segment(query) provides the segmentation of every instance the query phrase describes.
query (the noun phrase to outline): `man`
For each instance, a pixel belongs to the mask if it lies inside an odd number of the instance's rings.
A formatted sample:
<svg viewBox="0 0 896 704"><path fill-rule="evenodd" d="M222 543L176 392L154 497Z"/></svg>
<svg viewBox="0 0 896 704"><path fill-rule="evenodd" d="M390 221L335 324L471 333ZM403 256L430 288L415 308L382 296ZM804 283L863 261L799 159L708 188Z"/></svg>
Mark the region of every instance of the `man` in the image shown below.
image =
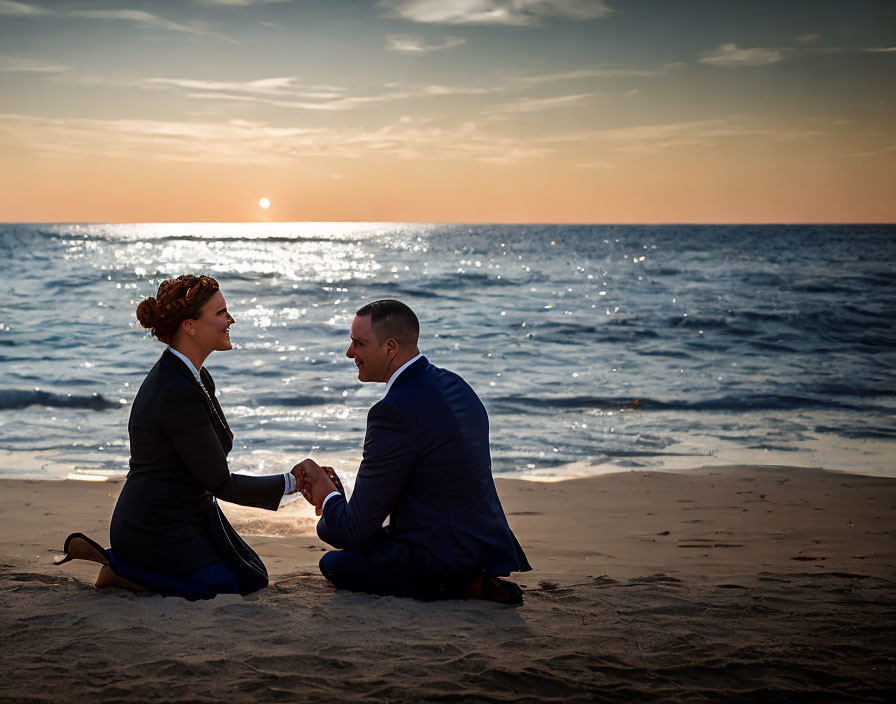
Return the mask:
<svg viewBox="0 0 896 704"><path fill-rule="evenodd" d="M302 493L318 510L318 537L338 549L324 554L319 569L336 587L379 594L421 598L480 598L509 603L520 603L523 595L517 585L496 577L532 569L508 525L492 479L486 411L476 394L459 375L433 366L418 350L419 323L411 308L396 300L381 300L359 308L351 326L351 342L345 355L356 362L359 381L386 383L386 396L369 410L362 460L351 500L345 498L332 471L306 459L293 469L303 488Z"/></svg>

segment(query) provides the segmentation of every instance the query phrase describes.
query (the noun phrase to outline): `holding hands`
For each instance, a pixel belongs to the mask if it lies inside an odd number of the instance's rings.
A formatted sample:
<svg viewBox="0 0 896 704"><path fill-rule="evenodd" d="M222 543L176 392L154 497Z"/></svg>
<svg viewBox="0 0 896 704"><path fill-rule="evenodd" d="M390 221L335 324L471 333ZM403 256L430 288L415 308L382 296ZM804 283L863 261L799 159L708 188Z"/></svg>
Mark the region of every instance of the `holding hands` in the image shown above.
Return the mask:
<svg viewBox="0 0 896 704"><path fill-rule="evenodd" d="M331 493L335 491L345 495L344 487L332 467L322 467L310 459L306 459L293 467L291 471L297 482L297 488L309 503L315 506L316 515L322 515L324 499Z"/></svg>

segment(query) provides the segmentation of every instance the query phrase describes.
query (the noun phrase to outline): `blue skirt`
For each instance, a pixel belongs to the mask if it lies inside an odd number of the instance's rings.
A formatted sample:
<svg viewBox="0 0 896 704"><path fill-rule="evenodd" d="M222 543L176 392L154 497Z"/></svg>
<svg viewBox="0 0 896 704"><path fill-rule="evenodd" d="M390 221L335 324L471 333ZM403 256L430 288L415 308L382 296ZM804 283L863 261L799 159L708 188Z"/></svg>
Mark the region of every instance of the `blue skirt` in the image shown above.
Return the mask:
<svg viewBox="0 0 896 704"><path fill-rule="evenodd" d="M105 550L111 567L118 575L147 589L165 596L178 596L189 600L212 599L218 594L229 593L245 593L252 590L229 564L223 561L212 563L181 577L168 576L145 570L124 563L116 558L112 550Z"/></svg>

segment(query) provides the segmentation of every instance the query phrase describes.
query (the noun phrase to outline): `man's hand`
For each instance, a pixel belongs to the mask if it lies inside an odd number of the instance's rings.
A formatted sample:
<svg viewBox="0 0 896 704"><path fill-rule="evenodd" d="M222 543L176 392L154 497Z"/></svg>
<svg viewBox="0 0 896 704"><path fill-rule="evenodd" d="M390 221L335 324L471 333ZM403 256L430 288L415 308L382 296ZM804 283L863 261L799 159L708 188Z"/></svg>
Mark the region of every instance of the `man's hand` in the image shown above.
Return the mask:
<svg viewBox="0 0 896 704"><path fill-rule="evenodd" d="M342 494L341 483L331 467L321 467L311 459L305 459L290 470L296 479L301 492L308 502L315 506L316 515L322 515L323 501L331 492L338 491ZM331 479L331 474L335 481Z"/></svg>

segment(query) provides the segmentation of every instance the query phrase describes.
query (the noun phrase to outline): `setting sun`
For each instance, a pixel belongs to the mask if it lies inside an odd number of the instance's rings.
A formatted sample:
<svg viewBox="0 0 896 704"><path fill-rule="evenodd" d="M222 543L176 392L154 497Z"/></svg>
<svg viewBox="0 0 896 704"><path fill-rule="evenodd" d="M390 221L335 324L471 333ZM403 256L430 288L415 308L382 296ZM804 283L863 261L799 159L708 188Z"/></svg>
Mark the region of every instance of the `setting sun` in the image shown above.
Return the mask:
<svg viewBox="0 0 896 704"><path fill-rule="evenodd" d="M262 209L266 210L270 208L271 203L269 199L266 197L264 197L259 200L259 205Z"/></svg>

